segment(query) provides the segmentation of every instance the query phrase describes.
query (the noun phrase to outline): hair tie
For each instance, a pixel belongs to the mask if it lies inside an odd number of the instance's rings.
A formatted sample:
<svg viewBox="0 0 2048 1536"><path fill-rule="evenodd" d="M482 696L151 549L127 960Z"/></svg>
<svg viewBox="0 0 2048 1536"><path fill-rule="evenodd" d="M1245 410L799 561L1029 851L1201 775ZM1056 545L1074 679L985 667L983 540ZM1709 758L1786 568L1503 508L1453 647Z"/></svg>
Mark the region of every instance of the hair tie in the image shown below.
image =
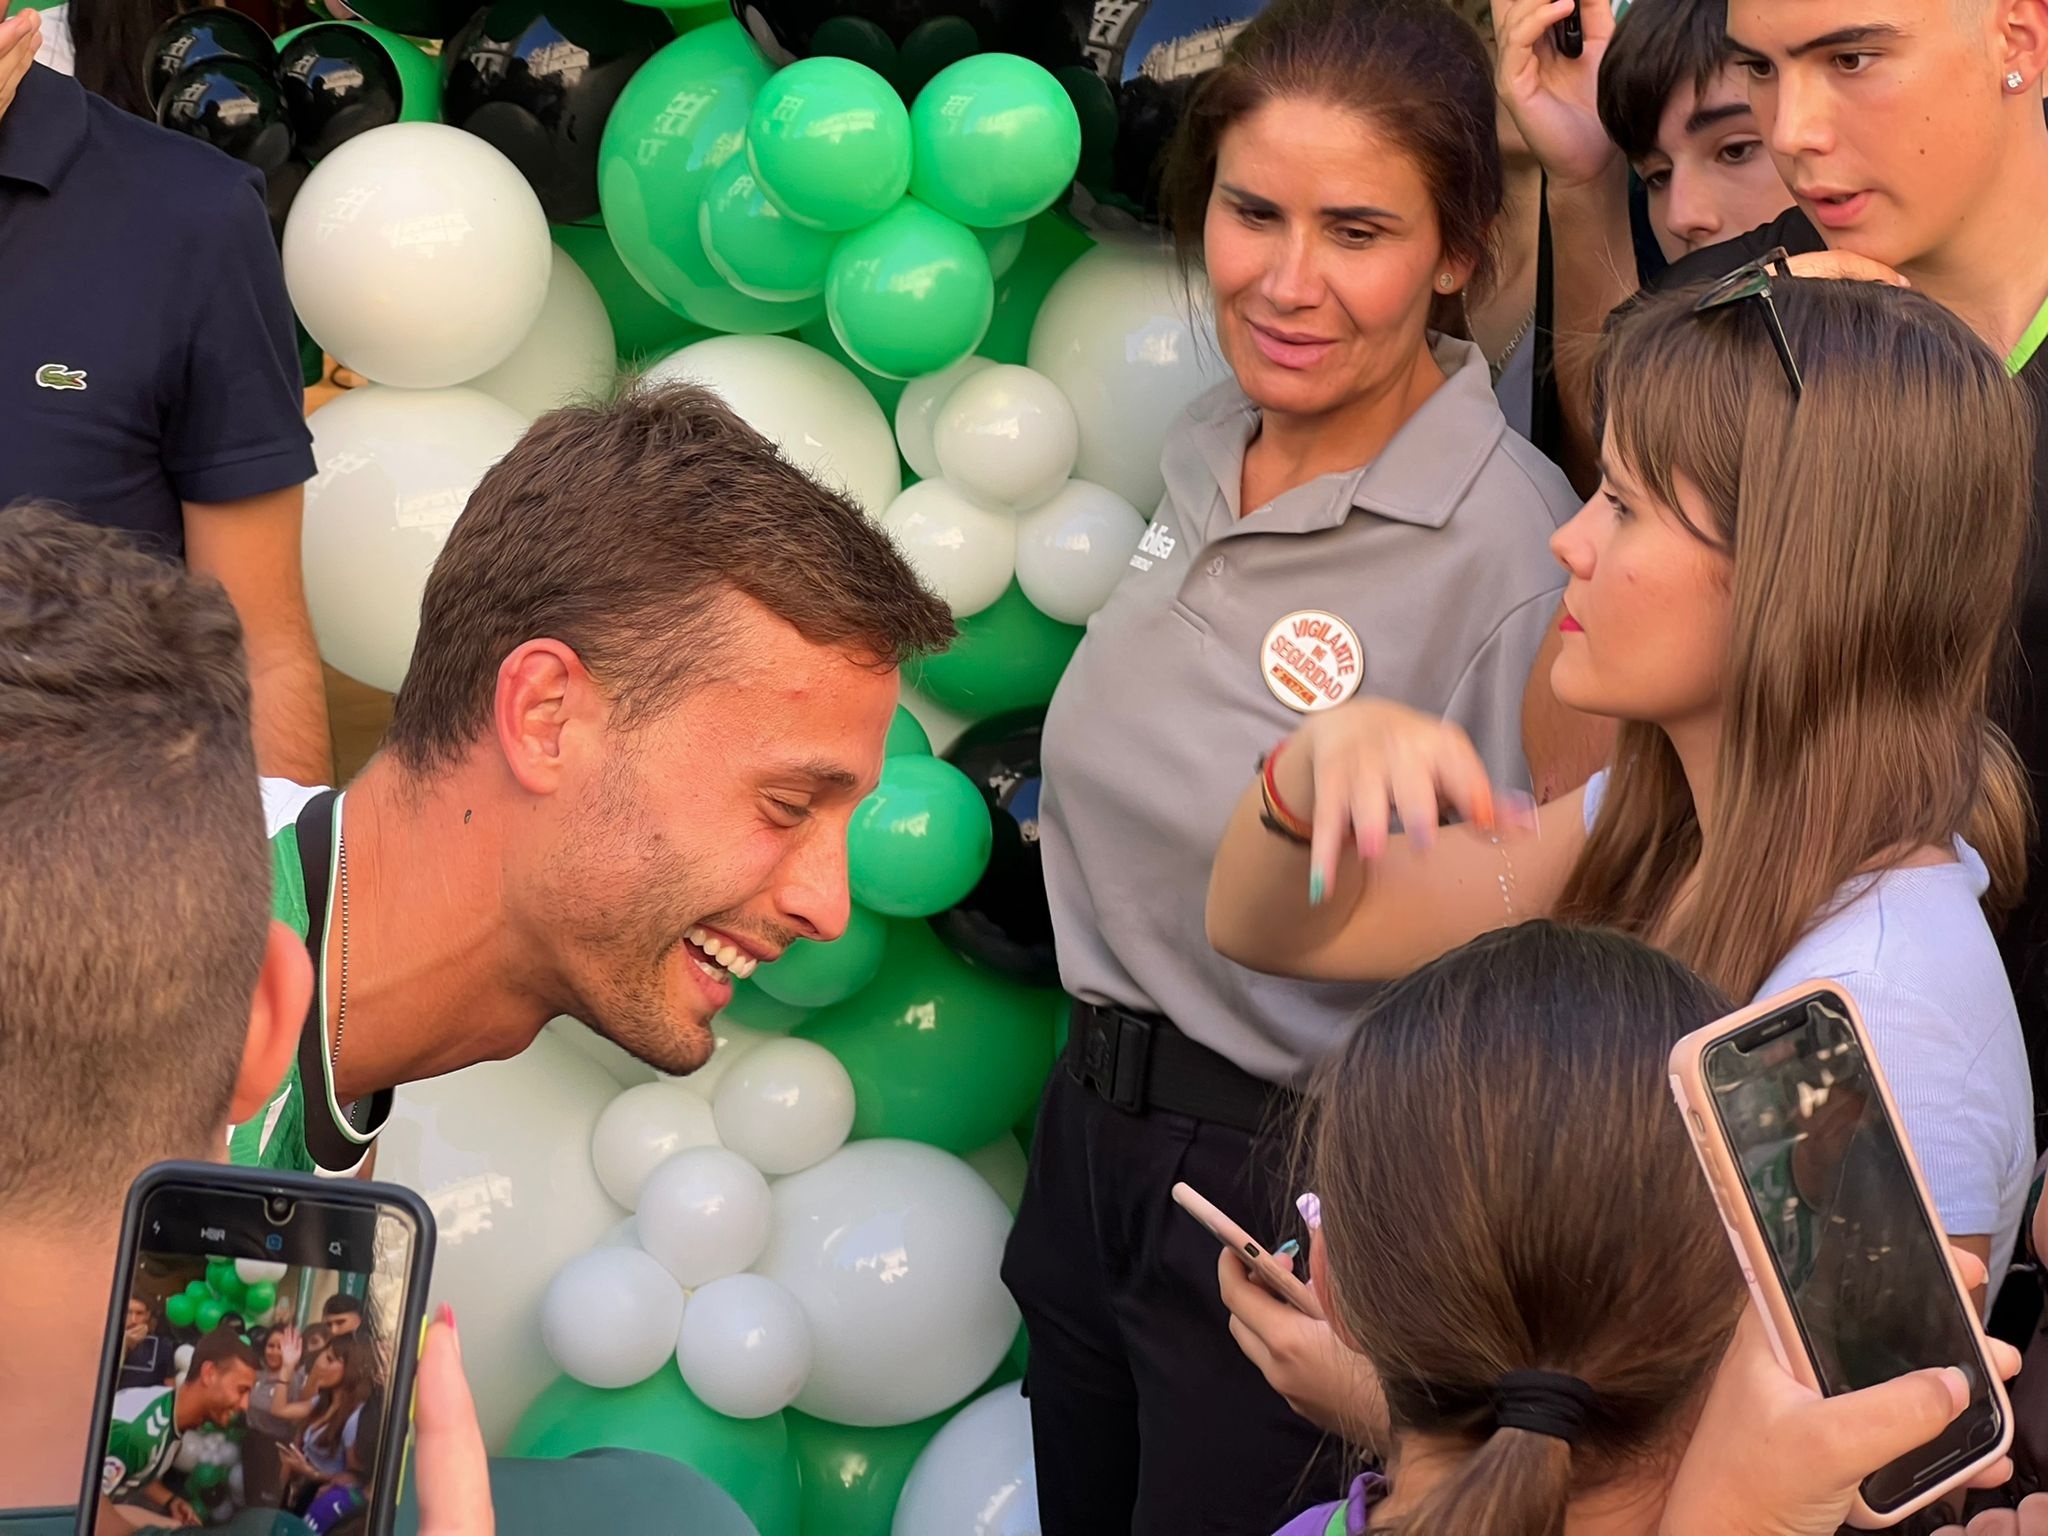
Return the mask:
<svg viewBox="0 0 2048 1536"><path fill-rule="evenodd" d="M1494 1396L1496 1427L1522 1430L1558 1439L1569 1445L1575 1442L1598 1403L1593 1389L1583 1380L1568 1374L1542 1369L1505 1372L1496 1385Z"/></svg>

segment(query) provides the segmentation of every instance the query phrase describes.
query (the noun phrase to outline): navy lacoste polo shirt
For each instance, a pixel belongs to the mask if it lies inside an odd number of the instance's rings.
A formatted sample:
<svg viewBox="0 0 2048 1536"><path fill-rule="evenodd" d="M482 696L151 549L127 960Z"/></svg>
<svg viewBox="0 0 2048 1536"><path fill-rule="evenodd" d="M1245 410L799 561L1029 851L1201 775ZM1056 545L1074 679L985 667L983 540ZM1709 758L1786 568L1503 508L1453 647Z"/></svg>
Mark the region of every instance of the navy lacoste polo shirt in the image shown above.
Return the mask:
<svg viewBox="0 0 2048 1536"><path fill-rule="evenodd" d="M0 124L0 506L25 495L58 500L97 523L129 529L156 552L183 555L182 502L223 503L298 485L314 474L292 318L258 173L205 144L147 123L86 92L72 78L32 65Z"/></svg>

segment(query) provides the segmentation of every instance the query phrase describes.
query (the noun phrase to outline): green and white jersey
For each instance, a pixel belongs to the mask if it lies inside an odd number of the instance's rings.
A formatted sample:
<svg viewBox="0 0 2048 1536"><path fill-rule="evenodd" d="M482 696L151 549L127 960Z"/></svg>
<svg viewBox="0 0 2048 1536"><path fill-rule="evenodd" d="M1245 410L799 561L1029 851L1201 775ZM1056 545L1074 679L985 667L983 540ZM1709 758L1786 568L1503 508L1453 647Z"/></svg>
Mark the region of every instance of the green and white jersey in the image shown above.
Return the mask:
<svg viewBox="0 0 2048 1536"><path fill-rule="evenodd" d="M175 1427L175 1387L135 1387L120 1391L114 1396L102 1475L101 1494L111 1499L120 1500L157 1481L170 1465L181 1437Z"/></svg>
<svg viewBox="0 0 2048 1536"><path fill-rule="evenodd" d="M325 937L334 918L342 795L329 789L309 790L282 780L265 779L263 796L272 852L272 915L306 941L316 980L298 1050L285 1077L260 1113L230 1130L228 1146L231 1163L341 1176L353 1174L362 1164L389 1114L393 1095L385 1090L345 1109L336 1099L333 1082Z"/></svg>

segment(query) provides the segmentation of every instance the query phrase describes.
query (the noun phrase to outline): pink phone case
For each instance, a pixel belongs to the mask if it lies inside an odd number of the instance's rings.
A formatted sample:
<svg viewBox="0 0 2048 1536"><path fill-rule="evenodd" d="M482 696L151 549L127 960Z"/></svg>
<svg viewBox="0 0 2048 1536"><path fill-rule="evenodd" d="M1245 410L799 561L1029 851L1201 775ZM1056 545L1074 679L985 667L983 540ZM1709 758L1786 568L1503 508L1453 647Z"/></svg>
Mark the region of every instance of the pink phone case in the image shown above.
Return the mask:
<svg viewBox="0 0 2048 1536"><path fill-rule="evenodd" d="M1781 1366L1816 1391L1821 1388L1792 1309L1780 1283L1768 1244L1742 1191L1740 1168L1716 1115L1709 1110L1710 1094L1702 1073L1707 1049L1748 1025L1801 1000L1821 996L1846 1017L1869 1066L1881 1106L1903 1150L1916 1196L1936 1237L1946 1248L1947 1240L1877 1055L1850 996L1833 982L1813 981L1760 1001L1680 1039L1669 1058L1671 1088L1746 1281ZM2010 1452L2013 1430L2009 1399L1988 1358L1981 1320L1952 1261L1946 1275L1976 1340L1980 1366L2001 1416L2002 1434L1990 1449L1908 1503L1883 1515L1870 1509L1858 1495L1848 1523L1864 1530L1894 1526L1959 1487Z"/></svg>
<svg viewBox="0 0 2048 1536"><path fill-rule="evenodd" d="M1219 1209L1183 1181L1172 1186L1171 1199L1196 1219L1221 1245L1237 1254L1251 1275L1276 1296L1318 1323L1326 1320L1316 1294L1288 1266L1276 1258Z"/></svg>

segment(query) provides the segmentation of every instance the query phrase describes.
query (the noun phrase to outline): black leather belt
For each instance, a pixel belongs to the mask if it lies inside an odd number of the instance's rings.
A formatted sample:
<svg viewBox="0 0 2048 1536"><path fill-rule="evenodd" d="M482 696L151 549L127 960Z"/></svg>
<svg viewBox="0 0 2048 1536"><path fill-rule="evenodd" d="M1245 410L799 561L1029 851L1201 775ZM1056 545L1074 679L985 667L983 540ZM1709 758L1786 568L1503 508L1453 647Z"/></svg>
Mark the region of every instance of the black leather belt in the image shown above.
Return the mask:
<svg viewBox="0 0 2048 1536"><path fill-rule="evenodd" d="M1166 1018L1076 1000L1063 1065L1076 1080L1116 1108L1136 1115L1154 1109L1226 1125L1255 1135L1268 1131L1290 1131L1298 1094L1250 1074L1221 1055L1190 1039Z"/></svg>

